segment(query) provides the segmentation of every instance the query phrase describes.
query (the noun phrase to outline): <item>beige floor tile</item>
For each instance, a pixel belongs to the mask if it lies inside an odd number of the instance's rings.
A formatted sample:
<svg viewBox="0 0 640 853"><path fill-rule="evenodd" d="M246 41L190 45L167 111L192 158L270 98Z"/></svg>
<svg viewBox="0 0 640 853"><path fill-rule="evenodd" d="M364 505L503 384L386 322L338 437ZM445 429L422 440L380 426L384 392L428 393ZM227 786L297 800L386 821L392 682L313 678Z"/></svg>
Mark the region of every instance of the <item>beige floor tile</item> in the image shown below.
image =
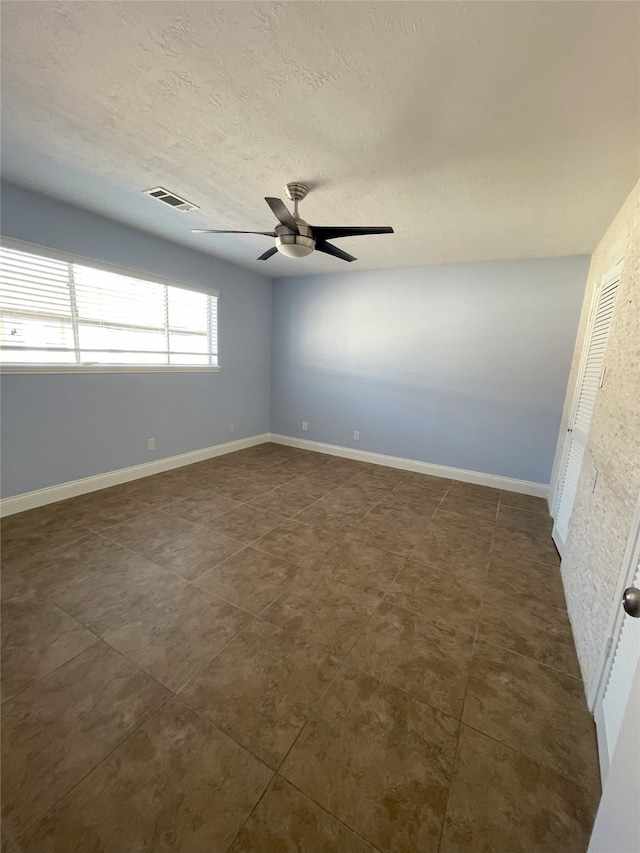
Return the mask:
<svg viewBox="0 0 640 853"><path fill-rule="evenodd" d="M52 597L60 586L70 582L79 582L85 578L117 567L131 558L131 552L114 542L93 532L81 539L49 550L34 548L25 553L22 559L13 563L5 563L3 558L2 577L2 591L3 601L18 596L33 594Z"/></svg>
<svg viewBox="0 0 640 853"><path fill-rule="evenodd" d="M425 539L433 538L439 541L447 541L459 547L472 543L479 545L491 546L495 525L487 523L480 523L476 518L457 512L439 509L427 526L425 532Z"/></svg>
<svg viewBox="0 0 640 853"><path fill-rule="evenodd" d="M215 460L209 461L198 465L190 466L189 478L188 482L196 489L202 491L210 491L216 494L222 494L224 489L228 486L233 486L238 480L240 476L238 472L221 469L211 465Z"/></svg>
<svg viewBox="0 0 640 853"><path fill-rule="evenodd" d="M521 752L539 764L569 777L591 791L599 790L598 764L594 722L588 710L581 681L509 651L478 641L475 648L462 718L465 724Z"/></svg>
<svg viewBox="0 0 640 853"><path fill-rule="evenodd" d="M506 533L515 532L525 532L546 539L550 539L553 526L553 519L547 514L522 509L505 505L500 505L496 521L496 529Z"/></svg>
<svg viewBox="0 0 640 853"><path fill-rule="evenodd" d="M209 470L226 471L232 473L237 472L242 470L242 461L251 461L251 457L242 454L240 450L229 454L223 454L212 459L206 460L205 464ZM270 464L265 462L265 465Z"/></svg>
<svg viewBox="0 0 640 853"><path fill-rule="evenodd" d="M453 526L443 526L439 528L435 522L424 534L417 539L410 555L412 561L447 571L451 569L473 569L478 577L486 577L491 549L491 534L487 535L485 530L470 531Z"/></svg>
<svg viewBox="0 0 640 853"><path fill-rule="evenodd" d="M92 631L102 636L107 632L118 628L139 617L148 607L166 602L186 587L186 582L138 555L127 554L129 558L116 567L92 574L79 581L73 580L65 584L60 583L52 593L52 597L60 607Z"/></svg>
<svg viewBox="0 0 640 853"><path fill-rule="evenodd" d="M318 499L303 488L295 485L286 485L270 491L253 499L250 503L259 509L281 516L289 518L314 503Z"/></svg>
<svg viewBox="0 0 640 853"><path fill-rule="evenodd" d="M164 506L165 511L194 524L206 524L215 518L240 506L239 502L208 492L199 492Z"/></svg>
<svg viewBox="0 0 640 853"><path fill-rule="evenodd" d="M458 729L457 722L391 686L351 669L347 669L338 675L320 709L305 728L281 767L281 775L382 851L416 850L425 853L437 852L444 815Z"/></svg>
<svg viewBox="0 0 640 853"><path fill-rule="evenodd" d="M188 522L160 510L153 510L128 521L105 529L101 533L107 538L112 539L130 550L141 554L163 543L180 534L185 533L193 529L193 525Z"/></svg>
<svg viewBox="0 0 640 853"><path fill-rule="evenodd" d="M245 503L272 490L273 486L247 478L234 478L226 481L214 484L210 487L210 491L215 494L231 499L237 502Z"/></svg>
<svg viewBox="0 0 640 853"><path fill-rule="evenodd" d="M359 512L362 517L379 503L383 495L389 493L386 491L381 495L352 485L354 481L350 481L324 495L321 499L322 503L327 503L335 507Z"/></svg>
<svg viewBox="0 0 640 853"><path fill-rule="evenodd" d="M355 460L333 457L325 457L325 470L333 474L341 476L346 479L351 479L363 473L370 473L381 466L376 466Z"/></svg>
<svg viewBox="0 0 640 853"><path fill-rule="evenodd" d="M311 571L300 574L289 588L262 614L263 618L298 638L324 646L336 654L345 654L366 624L381 599L375 596Z"/></svg>
<svg viewBox="0 0 640 853"><path fill-rule="evenodd" d="M347 507L366 503L370 506L374 506L393 491L391 486L385 482L371 478L366 474L360 474L331 491L324 498L334 504Z"/></svg>
<svg viewBox="0 0 640 853"><path fill-rule="evenodd" d="M435 510L435 504L428 504L415 505L400 501L391 493L367 513L362 523L367 526L381 527L390 526L402 531L407 528L417 528L421 532L426 529Z"/></svg>
<svg viewBox="0 0 640 853"><path fill-rule="evenodd" d="M507 593L512 589L521 594L525 594L531 599L549 607L566 609L566 605L563 586L559 567L552 566L521 559L507 553L494 552L490 556L487 581L493 587Z"/></svg>
<svg viewBox="0 0 640 853"><path fill-rule="evenodd" d="M357 472L352 472L329 468L316 468L301 476L301 478L305 483L315 489L325 488L326 492L331 491L352 480Z"/></svg>
<svg viewBox="0 0 640 853"><path fill-rule="evenodd" d="M484 585L484 580L474 567L470 569L452 566L446 569L427 566L409 559L387 592L385 598L391 603L457 630L474 635L476 629Z"/></svg>
<svg viewBox="0 0 640 853"><path fill-rule="evenodd" d="M440 503L433 519L437 522L442 518L447 518L449 513L464 516L471 519L478 524L491 527L496 522L498 506L492 502L480 500L468 496L464 494L448 493Z"/></svg>
<svg viewBox="0 0 640 853"><path fill-rule="evenodd" d="M244 505L216 518L210 524L211 528L233 539L249 544L255 541L283 523L283 517L250 505Z"/></svg>
<svg viewBox="0 0 640 853"><path fill-rule="evenodd" d="M481 851L504 851L510 853L550 853L555 850L564 853L586 853L597 800L575 782L545 767L541 767L523 755L469 728L462 725L440 853L477 853Z"/></svg>
<svg viewBox="0 0 640 853"><path fill-rule="evenodd" d="M249 546L242 549L198 578L196 583L208 592L252 613L258 614L267 607L286 589L290 586L300 570L297 566Z"/></svg>
<svg viewBox="0 0 640 853"><path fill-rule="evenodd" d="M283 779L276 776L230 849L228 853L375 853L375 849L328 813Z"/></svg>
<svg viewBox="0 0 640 853"><path fill-rule="evenodd" d="M400 488L411 487L415 487L423 489L436 489L442 491L448 489L451 485L453 481L449 478L445 478L409 471L404 471L403 479L400 484Z"/></svg>
<svg viewBox="0 0 640 853"><path fill-rule="evenodd" d="M266 460L247 455L241 456L240 452L225 455L223 462L223 457L218 457L220 466L226 465L225 469L232 473L236 473L241 476L250 477L259 472L270 471L277 469L277 464Z"/></svg>
<svg viewBox="0 0 640 853"><path fill-rule="evenodd" d="M18 844L10 832L8 832L6 826L3 824L0 828L0 850L4 853L22 853L22 851Z"/></svg>
<svg viewBox="0 0 640 853"><path fill-rule="evenodd" d="M460 512L439 508L434 514L428 529L430 531L437 530L442 535L434 538L445 538L449 541L460 546L473 543L478 545L483 544L487 549L491 546L495 529L495 523L491 520L479 518ZM487 506L493 511L493 505L477 501L476 504ZM424 539L430 538L429 533Z"/></svg>
<svg viewBox="0 0 640 853"><path fill-rule="evenodd" d="M423 506L427 509L431 509L435 511L447 493L447 487L442 487L438 488L432 484L420 484L416 482L403 480L393 491L389 493L389 498L400 504Z"/></svg>
<svg viewBox="0 0 640 853"><path fill-rule="evenodd" d="M191 482L185 473L179 470L164 472L160 474L134 481L129 484L131 495L146 504L152 509L160 509L167 505L192 494L196 494L200 491L197 485Z"/></svg>
<svg viewBox="0 0 640 853"><path fill-rule="evenodd" d="M548 501L544 498L506 491L501 491L500 496L500 505L514 507L534 512L539 512L545 515L549 515L549 506Z"/></svg>
<svg viewBox="0 0 640 853"><path fill-rule="evenodd" d="M285 522L254 543L254 547L293 563L303 568L312 566L335 542L335 538L314 527L291 520Z"/></svg>
<svg viewBox="0 0 640 853"><path fill-rule="evenodd" d="M415 518L421 521L432 518L442 501L444 494L433 489L405 489L401 487L386 494L376 509L381 514L386 511L391 511L392 517L405 515L411 518Z"/></svg>
<svg viewBox="0 0 640 853"><path fill-rule="evenodd" d="M271 489L284 485L296 479L297 475L283 470L278 471L276 468L265 468L264 470L256 471L246 475L253 483L267 487Z"/></svg>
<svg viewBox="0 0 640 853"><path fill-rule="evenodd" d="M518 653L578 678L581 676L570 623L567 612L563 609L551 607L532 598L515 582L511 589L487 583L478 621L478 638Z"/></svg>
<svg viewBox="0 0 640 853"><path fill-rule="evenodd" d="M517 558L559 567L560 563L560 557L549 534L538 532L538 533L516 528L506 529L496 525L492 547L492 553L496 554L503 558Z"/></svg>
<svg viewBox="0 0 640 853"><path fill-rule="evenodd" d="M501 493L500 490L490 487L454 480L453 480L448 491L448 495L462 495L495 504L499 503Z"/></svg>
<svg viewBox="0 0 640 853"><path fill-rule="evenodd" d="M378 539L388 537L389 545L388 549L406 556L405 547L412 547L421 540L429 526L432 513L430 509L425 513L424 509L416 510L397 502L389 497L375 506L357 525L357 530L366 530ZM399 547L392 547L397 543Z"/></svg>
<svg viewBox="0 0 640 853"><path fill-rule="evenodd" d="M395 606L383 602L350 652L348 658L350 664L381 680L400 688L433 707L457 719L461 716L465 689L470 668L474 640L472 635L452 629Z"/></svg>
<svg viewBox="0 0 640 853"><path fill-rule="evenodd" d="M440 853L582 853L600 789L593 725L584 700L546 502L537 498L267 443L3 519L3 689L15 692L3 704L5 797L2 849L22 853L134 853L289 853L434 853L439 847L460 717L464 721ZM167 691L184 691L184 706ZM282 779L272 773L283 758Z"/></svg>
<svg viewBox="0 0 640 853"><path fill-rule="evenodd" d="M96 531L100 531L106 528L123 522L149 511L151 507L136 497L128 496L119 488L114 488L93 492L87 495L81 495L62 502L56 505L60 512L72 520Z"/></svg>
<svg viewBox="0 0 640 853"><path fill-rule="evenodd" d="M338 487L332 482L327 483L324 477L314 478L313 475L305 474L298 477L293 481L280 488L283 492L286 490L299 491L310 498L319 499L334 491Z"/></svg>
<svg viewBox="0 0 640 853"><path fill-rule="evenodd" d="M191 588L173 596L170 603L149 608L137 619L116 630L106 632L104 636L106 641L139 667L172 691L177 690L217 653L244 627L251 621L251 616L226 602L213 600L202 590Z"/></svg>
<svg viewBox="0 0 640 853"><path fill-rule="evenodd" d="M341 582L374 595L382 596L396 576L404 564L404 558L382 549L356 542L336 544L318 559L313 568L319 572Z"/></svg>
<svg viewBox="0 0 640 853"><path fill-rule="evenodd" d="M360 507L345 507L341 505L336 505L326 500L321 500L302 510L295 517L296 521L310 525L314 527L340 531L349 529L363 517L366 510Z"/></svg>
<svg viewBox="0 0 640 853"><path fill-rule="evenodd" d="M59 508L63 504L57 503L43 506L19 513L3 516L0 520L0 538L4 544L4 539L14 539L28 536L39 527L52 521L60 521L61 512Z"/></svg>
<svg viewBox="0 0 640 853"><path fill-rule="evenodd" d="M268 465L268 471L279 474L286 474L292 478L297 478L315 469L315 464L313 460L301 459L290 459L277 461Z"/></svg>
<svg viewBox="0 0 640 853"><path fill-rule="evenodd" d="M145 552L144 555L147 559L189 581L197 578L231 555L242 549L244 543L230 538L212 527L213 521L210 527L197 526Z"/></svg>
<svg viewBox="0 0 640 853"><path fill-rule="evenodd" d="M3 818L17 837L73 787L137 726L167 699L166 691L111 649L101 643L90 648L7 702L3 707L2 743Z"/></svg>
<svg viewBox="0 0 640 853"><path fill-rule="evenodd" d="M88 528L47 507L44 507L4 518L0 524L0 546L4 565L29 556L34 549L49 550L72 543L86 536L90 532Z"/></svg>
<svg viewBox="0 0 640 853"><path fill-rule="evenodd" d="M391 490L404 481L406 474L404 471L390 467L380 465L370 464L361 473L357 474L355 481L383 484L387 489Z"/></svg>
<svg viewBox="0 0 640 853"><path fill-rule="evenodd" d="M272 775L271 771L209 723L172 699L139 729L28 833L23 843L25 853L85 853L91 851L158 853L224 853L265 789Z"/></svg>
<svg viewBox="0 0 640 853"><path fill-rule="evenodd" d="M53 603L46 601L23 603L13 601L2 605L1 613L2 635L2 670L1 693L4 701L54 670L97 642L96 637Z"/></svg>
<svg viewBox="0 0 640 853"><path fill-rule="evenodd" d="M302 728L311 710L318 702L337 671L339 661L326 650L295 639L269 623L255 621L243 631L196 675L180 692L181 698L207 717L235 740L271 767L277 768Z"/></svg>
<svg viewBox="0 0 640 853"><path fill-rule="evenodd" d="M403 558L407 557L413 548L413 540L411 536L406 534L407 528L401 528L389 522L384 524L378 523L366 516L363 520L339 537L341 542L352 544L361 544L390 552Z"/></svg>

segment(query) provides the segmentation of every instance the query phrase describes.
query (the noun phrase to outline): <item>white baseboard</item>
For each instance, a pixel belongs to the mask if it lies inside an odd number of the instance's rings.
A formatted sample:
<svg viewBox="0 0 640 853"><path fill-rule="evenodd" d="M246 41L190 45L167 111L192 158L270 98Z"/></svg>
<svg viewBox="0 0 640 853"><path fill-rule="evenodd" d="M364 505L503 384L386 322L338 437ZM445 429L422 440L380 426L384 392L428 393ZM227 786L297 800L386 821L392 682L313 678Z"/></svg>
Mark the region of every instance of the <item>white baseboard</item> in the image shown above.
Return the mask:
<svg viewBox="0 0 640 853"><path fill-rule="evenodd" d="M247 438L229 442L130 467L88 477L10 497L0 500L0 518L52 503L159 473L267 442L272 442L284 445L394 468L457 480L545 498L548 498L548 485L450 467L329 444L270 433L265 433Z"/></svg>
<svg viewBox="0 0 640 853"><path fill-rule="evenodd" d="M557 528L555 524L554 524L551 535L559 554L561 558L563 557L565 548L565 541Z"/></svg>
<svg viewBox="0 0 640 853"><path fill-rule="evenodd" d="M275 434L271 434L268 441L284 445L404 470L467 482L548 499L549 485L477 472L365 451L308 440Z"/></svg>
<svg viewBox="0 0 640 853"><path fill-rule="evenodd" d="M180 467L267 442L271 440L270 434L267 433L232 441L142 464L84 478L10 497L0 500L0 517L4 517L66 499L124 483Z"/></svg>

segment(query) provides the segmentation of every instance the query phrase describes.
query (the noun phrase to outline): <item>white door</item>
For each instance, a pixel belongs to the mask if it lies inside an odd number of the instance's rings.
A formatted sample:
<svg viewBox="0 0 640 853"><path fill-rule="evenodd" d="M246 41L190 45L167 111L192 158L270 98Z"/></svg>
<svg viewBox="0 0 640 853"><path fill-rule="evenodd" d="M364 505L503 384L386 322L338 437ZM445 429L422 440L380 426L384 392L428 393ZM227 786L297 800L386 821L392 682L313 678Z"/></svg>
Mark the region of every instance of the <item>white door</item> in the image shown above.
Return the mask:
<svg viewBox="0 0 640 853"><path fill-rule="evenodd" d="M638 853L640 849L640 820L638 814L640 803L640 665L638 665L630 688L630 696L621 726L617 745L610 764L587 853Z"/></svg>
<svg viewBox="0 0 640 853"><path fill-rule="evenodd" d="M552 535L561 555L563 553L583 462L590 424L597 393L604 380L606 346L613 315L616 295L622 267L621 261L604 276L594 295L587 327L576 387L560 471L553 504L552 513L555 522Z"/></svg>
<svg viewBox="0 0 640 853"><path fill-rule="evenodd" d="M619 738L619 734L635 671L640 663L640 625L637 619L625 613L623 618L619 636L611 667L602 699L602 716L606 732L606 742L609 760L611 760ZM636 565L636 571L632 584L633 588L640 589L640 558Z"/></svg>
<svg viewBox="0 0 640 853"><path fill-rule="evenodd" d="M640 501L639 497L624 555L610 613L607 633L608 639L600 657L599 676L590 699L596 722L602 779L604 784L620 738L620 733L625 713L632 696L632 684L640 663L640 611L635 618L626 611L623 605L624 591L630 587L640 590Z"/></svg>
<svg viewBox="0 0 640 853"><path fill-rule="evenodd" d="M634 616L624 610L623 603L625 590L631 586L635 588L636 606L640 597L640 501L639 497L612 604L608 628L609 639L600 657L600 675L591 697L597 729L603 791L587 853L638 853L640 849L640 820L638 814L640 807L640 607L626 606Z"/></svg>

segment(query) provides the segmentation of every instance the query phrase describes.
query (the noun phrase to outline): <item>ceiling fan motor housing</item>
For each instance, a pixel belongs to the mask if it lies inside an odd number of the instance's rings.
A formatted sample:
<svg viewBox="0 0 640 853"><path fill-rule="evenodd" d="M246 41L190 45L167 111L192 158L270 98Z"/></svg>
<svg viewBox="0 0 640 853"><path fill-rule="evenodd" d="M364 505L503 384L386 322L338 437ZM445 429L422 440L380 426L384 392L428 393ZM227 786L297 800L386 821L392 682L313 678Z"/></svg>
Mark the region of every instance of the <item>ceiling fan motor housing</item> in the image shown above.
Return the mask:
<svg viewBox="0 0 640 853"><path fill-rule="evenodd" d="M312 230L305 221L294 215L300 233L296 234L284 225L280 225L276 227L276 236L275 243L277 250L286 256L296 258L304 257L312 253L315 248L316 242L312 235Z"/></svg>

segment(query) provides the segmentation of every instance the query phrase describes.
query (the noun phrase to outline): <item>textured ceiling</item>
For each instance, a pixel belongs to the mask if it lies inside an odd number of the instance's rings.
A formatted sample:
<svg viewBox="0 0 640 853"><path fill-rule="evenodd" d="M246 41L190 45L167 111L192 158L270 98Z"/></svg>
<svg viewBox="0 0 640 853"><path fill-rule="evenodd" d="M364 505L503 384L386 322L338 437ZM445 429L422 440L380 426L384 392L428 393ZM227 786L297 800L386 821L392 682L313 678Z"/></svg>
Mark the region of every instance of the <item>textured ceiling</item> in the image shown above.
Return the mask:
<svg viewBox="0 0 640 853"><path fill-rule="evenodd" d="M266 230L275 223L262 197L281 193L287 180L307 181L314 189L300 210L309 223L321 225L394 225L396 235L343 239L336 243L359 258L350 270L590 253L639 175L639 4L623 2L3 2L2 7L2 176L186 245L275 276L341 270L348 265L319 253L296 261L277 256L266 263L253 260L270 245L268 237L190 235L192 227ZM160 184L202 207L197 213L180 214L139 193Z"/></svg>

